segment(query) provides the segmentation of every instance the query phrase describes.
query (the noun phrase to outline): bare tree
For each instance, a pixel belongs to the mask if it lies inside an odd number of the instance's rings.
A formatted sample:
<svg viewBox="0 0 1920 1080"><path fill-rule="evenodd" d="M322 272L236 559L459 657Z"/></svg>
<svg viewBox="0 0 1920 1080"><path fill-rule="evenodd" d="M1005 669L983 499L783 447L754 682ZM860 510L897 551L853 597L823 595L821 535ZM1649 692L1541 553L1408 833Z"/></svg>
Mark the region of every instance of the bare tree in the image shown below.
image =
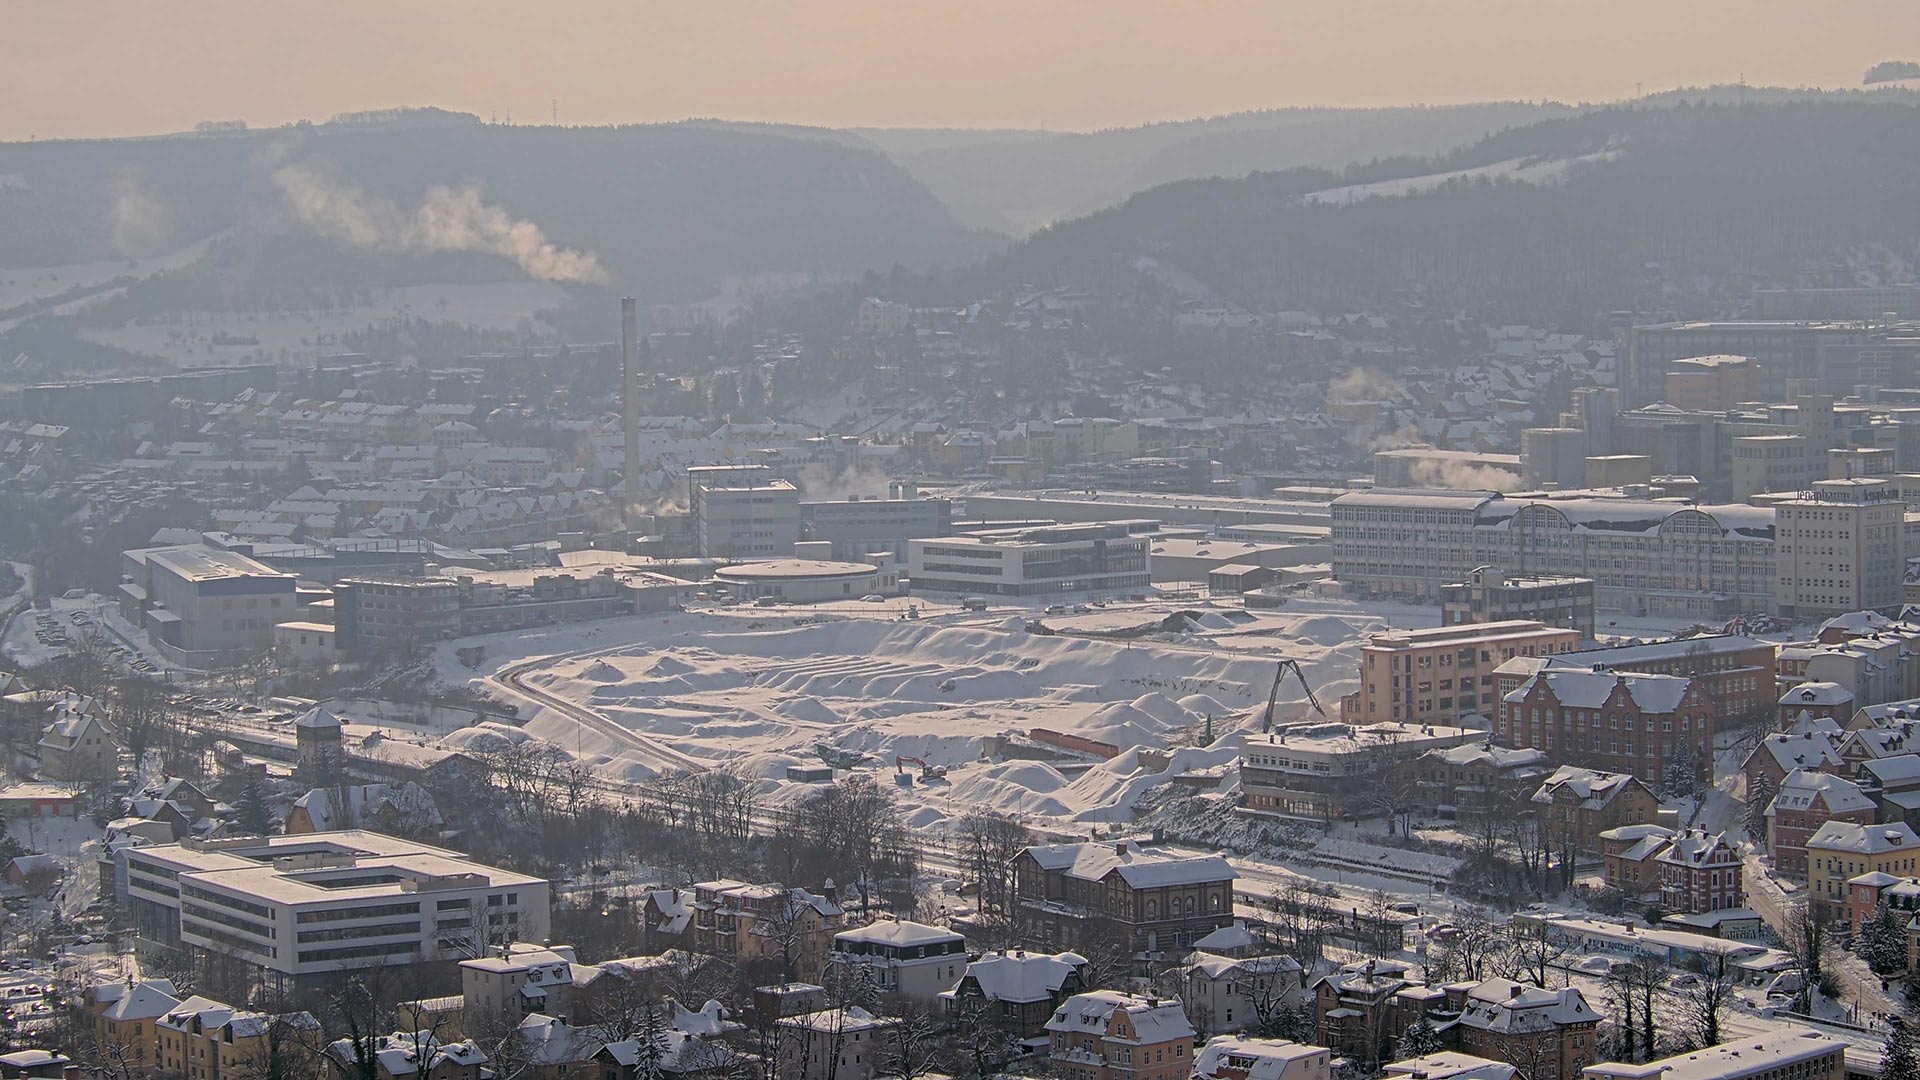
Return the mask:
<svg viewBox="0 0 1920 1080"><path fill-rule="evenodd" d="M907 997L898 997L888 1002L884 1011L891 1021L884 1034L885 1051L880 1062L880 1075L905 1080L913 1080L933 1070L943 1047L938 1023L923 1001Z"/></svg>
<svg viewBox="0 0 1920 1080"><path fill-rule="evenodd" d="M1735 997L1735 976L1724 954L1716 954L1701 961L1699 971L1691 976L1691 981L1677 992L1683 1017L1685 1032L1692 1046L1702 1048L1718 1045L1723 1039L1723 1021Z"/></svg>
<svg viewBox="0 0 1920 1080"><path fill-rule="evenodd" d="M1548 987L1549 973L1566 955L1569 950L1565 942L1552 937L1544 921L1533 921L1532 925L1510 924L1500 951L1502 965L1510 978L1531 983L1542 988Z"/></svg>

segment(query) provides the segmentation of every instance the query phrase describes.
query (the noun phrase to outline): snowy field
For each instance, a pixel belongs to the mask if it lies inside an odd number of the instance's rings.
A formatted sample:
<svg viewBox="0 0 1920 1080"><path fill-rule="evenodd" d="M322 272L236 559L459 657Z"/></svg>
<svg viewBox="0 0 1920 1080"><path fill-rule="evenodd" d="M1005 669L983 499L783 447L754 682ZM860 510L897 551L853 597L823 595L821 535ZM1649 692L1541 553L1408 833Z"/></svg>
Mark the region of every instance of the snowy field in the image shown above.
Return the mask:
<svg viewBox="0 0 1920 1080"><path fill-rule="evenodd" d="M1211 721L1216 736L1259 723L1280 656L1298 658L1328 708L1353 686L1362 635L1388 626L1373 616L1205 611L1182 632L1094 638L1156 627L1178 607L1151 603L1058 618L1073 634L1030 634L1023 627L1031 611L905 621L762 612L692 612L474 639L443 645L435 661L439 677L533 704L526 730L579 754L616 778L638 779L658 770L659 756L616 737L627 731L698 763L733 767L770 780L784 777L787 765L819 765L818 746L867 757L864 766L890 778L898 755L949 769L946 783L918 784L907 793L923 826L978 806L1060 823L1130 820L1130 805L1145 789L1184 772L1214 769L1232 760L1230 748L1179 750L1169 765L1141 753L1186 744ZM984 739L1039 727L1117 745L1120 756L1076 769L1033 760L981 762ZM1312 715L1296 683L1282 684L1278 717L1288 721ZM456 646L484 644L487 660L471 670L455 659ZM582 719L576 709L619 726L611 733Z"/></svg>
<svg viewBox="0 0 1920 1080"><path fill-rule="evenodd" d="M1620 152L1611 150L1573 158L1555 159L1514 159L1480 167L1329 189L1305 195L1303 202L1328 205L1347 205L1367 199L1400 197L1435 189L1453 181L1504 180L1535 184L1560 184L1573 166L1613 160Z"/></svg>
<svg viewBox="0 0 1920 1080"><path fill-rule="evenodd" d="M184 369L258 358L279 359L283 353L290 359L309 358L338 350L339 346L316 344L321 337L347 334L394 319L422 319L432 323L448 322L501 332L557 333L539 319L540 313L570 306L572 301L561 287L549 282L515 281L485 284L411 286L377 291L371 304L335 310L267 313L185 312L172 314L164 321L127 323L119 326L86 328L82 335L95 342L166 360ZM258 343L214 345L213 337L256 338Z"/></svg>

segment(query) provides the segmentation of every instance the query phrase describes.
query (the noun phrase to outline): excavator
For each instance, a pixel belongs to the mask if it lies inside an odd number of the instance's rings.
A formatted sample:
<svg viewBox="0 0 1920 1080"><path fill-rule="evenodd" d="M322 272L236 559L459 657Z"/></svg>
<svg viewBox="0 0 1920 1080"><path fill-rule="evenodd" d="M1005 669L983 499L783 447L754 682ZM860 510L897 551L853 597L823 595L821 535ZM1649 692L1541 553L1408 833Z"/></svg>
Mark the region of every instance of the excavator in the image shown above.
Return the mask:
<svg viewBox="0 0 1920 1080"><path fill-rule="evenodd" d="M1298 660L1293 658L1284 658L1279 661L1262 722L1261 733L1272 733L1279 690L1287 674L1290 670L1301 686L1310 705L1322 718L1331 719L1315 695Z"/></svg>
<svg viewBox="0 0 1920 1080"><path fill-rule="evenodd" d="M947 767L930 765L921 758L915 757L896 756L896 773L906 773L905 765L912 764L919 766L920 770L919 780L922 784L945 781L947 773Z"/></svg>

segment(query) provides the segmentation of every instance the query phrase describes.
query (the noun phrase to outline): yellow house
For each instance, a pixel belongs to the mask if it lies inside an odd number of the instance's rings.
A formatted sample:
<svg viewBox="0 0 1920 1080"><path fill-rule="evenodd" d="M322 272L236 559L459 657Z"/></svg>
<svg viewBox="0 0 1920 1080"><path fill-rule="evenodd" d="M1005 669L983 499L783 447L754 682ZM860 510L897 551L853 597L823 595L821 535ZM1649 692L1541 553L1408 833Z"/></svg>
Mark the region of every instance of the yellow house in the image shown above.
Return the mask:
<svg viewBox="0 0 1920 1080"><path fill-rule="evenodd" d="M129 1072L141 1074L156 1066L156 1033L158 1020L180 1005L171 982L162 978L137 982L131 980L100 983L88 988L84 996L84 1010L91 1018L95 1043L102 1061L112 1060L124 1065Z"/></svg>
<svg viewBox="0 0 1920 1080"><path fill-rule="evenodd" d="M1826 914L1839 921L1847 920L1849 908L1849 879L1876 871L1907 879L1920 873L1920 837L1904 822L1865 824L1835 820L1823 824L1807 842L1809 902L1821 904Z"/></svg>

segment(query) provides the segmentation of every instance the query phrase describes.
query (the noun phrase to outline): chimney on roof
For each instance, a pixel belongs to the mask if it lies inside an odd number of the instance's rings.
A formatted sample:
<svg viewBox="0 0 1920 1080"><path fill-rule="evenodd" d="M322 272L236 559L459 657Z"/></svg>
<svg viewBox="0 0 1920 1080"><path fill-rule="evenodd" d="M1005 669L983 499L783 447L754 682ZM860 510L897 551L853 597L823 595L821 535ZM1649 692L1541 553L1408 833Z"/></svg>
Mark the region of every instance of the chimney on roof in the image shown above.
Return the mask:
<svg viewBox="0 0 1920 1080"><path fill-rule="evenodd" d="M1509 994L1510 999L1519 997L1523 991L1523 987L1516 982L1510 989Z"/></svg>
<svg viewBox="0 0 1920 1080"><path fill-rule="evenodd" d="M1113 847L1115 854L1121 856L1126 856L1129 851L1129 845L1127 840L1123 839L1115 840Z"/></svg>

